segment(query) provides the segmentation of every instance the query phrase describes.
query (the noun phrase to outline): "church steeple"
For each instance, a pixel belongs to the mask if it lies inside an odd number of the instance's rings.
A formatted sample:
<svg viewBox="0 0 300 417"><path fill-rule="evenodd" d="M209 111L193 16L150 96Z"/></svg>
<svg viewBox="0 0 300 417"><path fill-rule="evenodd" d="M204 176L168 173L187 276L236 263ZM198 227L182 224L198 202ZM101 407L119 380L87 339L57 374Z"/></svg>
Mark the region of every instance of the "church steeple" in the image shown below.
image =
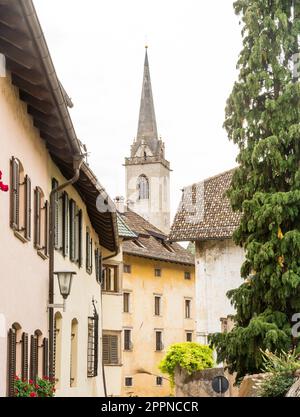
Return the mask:
<svg viewBox="0 0 300 417"><path fill-rule="evenodd" d="M138 125L137 140L158 140L157 127L154 106L152 90L150 73L147 46L146 47L145 52L144 69L142 91L140 104L140 108Z"/></svg>
<svg viewBox="0 0 300 417"><path fill-rule="evenodd" d="M158 137L152 90L147 47L146 46L144 65L143 81L138 126L137 136L131 147L130 157L125 158L126 180L126 200L129 207L149 221L159 229L168 235L170 224L170 184L169 180L170 172L170 164L165 158L165 146L162 140Z"/></svg>

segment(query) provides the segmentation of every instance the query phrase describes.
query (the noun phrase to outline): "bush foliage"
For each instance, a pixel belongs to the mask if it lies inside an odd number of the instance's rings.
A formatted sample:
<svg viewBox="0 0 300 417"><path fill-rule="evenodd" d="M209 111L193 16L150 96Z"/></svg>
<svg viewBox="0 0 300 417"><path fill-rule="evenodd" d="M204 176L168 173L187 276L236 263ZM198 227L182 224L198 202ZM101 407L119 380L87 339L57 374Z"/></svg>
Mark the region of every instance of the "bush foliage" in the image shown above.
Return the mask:
<svg viewBox="0 0 300 417"><path fill-rule="evenodd" d="M174 385L174 378L175 368L179 366L184 369L190 374L196 371L202 370L213 367L214 363L213 358L213 353L212 349L207 346L202 345L197 343L189 342L184 342L171 345L168 349L166 354L164 358L159 365L159 369L170 376L171 383Z"/></svg>

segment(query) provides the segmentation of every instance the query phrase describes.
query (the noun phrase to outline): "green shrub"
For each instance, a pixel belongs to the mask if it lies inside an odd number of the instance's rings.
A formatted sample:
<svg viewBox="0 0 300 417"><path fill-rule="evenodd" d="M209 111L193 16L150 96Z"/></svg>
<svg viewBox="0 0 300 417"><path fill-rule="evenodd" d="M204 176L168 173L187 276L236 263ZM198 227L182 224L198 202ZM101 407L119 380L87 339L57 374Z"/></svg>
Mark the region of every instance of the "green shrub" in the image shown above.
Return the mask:
<svg viewBox="0 0 300 417"><path fill-rule="evenodd" d="M269 374L263 381L260 386L258 394L262 397L284 397L287 392L293 384L295 380L294 374L297 369L300 369L300 364L299 357L298 353L294 352L283 352L277 355L271 352L267 351L266 352L262 352L264 365L263 366L263 371L269 373Z"/></svg>
<svg viewBox="0 0 300 417"><path fill-rule="evenodd" d="M174 344L169 347L165 356L159 365L159 369L170 376L171 384L174 385L174 374L176 366L179 366L184 369L189 373L187 374L192 374L193 372L213 367L214 363L213 358L213 353L212 349L207 346L201 345L197 343L189 342L180 343Z"/></svg>

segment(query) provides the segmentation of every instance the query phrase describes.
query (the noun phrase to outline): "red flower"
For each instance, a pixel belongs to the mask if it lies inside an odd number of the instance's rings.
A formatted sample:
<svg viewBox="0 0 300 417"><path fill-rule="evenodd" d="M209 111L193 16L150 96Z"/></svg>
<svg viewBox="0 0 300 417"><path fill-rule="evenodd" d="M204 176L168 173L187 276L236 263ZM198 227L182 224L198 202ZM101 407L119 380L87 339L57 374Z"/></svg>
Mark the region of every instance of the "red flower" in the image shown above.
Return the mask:
<svg viewBox="0 0 300 417"><path fill-rule="evenodd" d="M15 380L18 381L19 381L19 377L16 375L15 376ZM0 172L1 174L1 170ZM1 178L1 177L0 176L0 178Z"/></svg>
<svg viewBox="0 0 300 417"><path fill-rule="evenodd" d="M37 397L37 394L35 392L31 392L30 395L30 397Z"/></svg>
<svg viewBox="0 0 300 417"><path fill-rule="evenodd" d="M29 379L29 384L34 384L34 381L31 379Z"/></svg>
<svg viewBox="0 0 300 417"><path fill-rule="evenodd" d="M46 376L43 377L44 380L48 380L49 378Z"/></svg>
<svg viewBox="0 0 300 417"><path fill-rule="evenodd" d="M40 386L36 384L35 387L37 390L40 389Z"/></svg>
<svg viewBox="0 0 300 417"><path fill-rule="evenodd" d="M0 182L0 190L5 191L3 192L7 192L8 190L8 185L4 185L1 180ZM0 181L2 177L2 172L0 170Z"/></svg>

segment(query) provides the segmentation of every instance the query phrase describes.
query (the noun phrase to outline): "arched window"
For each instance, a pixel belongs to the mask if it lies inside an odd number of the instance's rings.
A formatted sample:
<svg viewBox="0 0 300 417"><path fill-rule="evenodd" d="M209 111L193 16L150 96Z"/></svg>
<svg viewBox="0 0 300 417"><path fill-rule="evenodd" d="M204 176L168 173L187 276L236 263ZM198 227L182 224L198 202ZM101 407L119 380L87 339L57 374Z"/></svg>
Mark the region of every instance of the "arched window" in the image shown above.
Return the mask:
<svg viewBox="0 0 300 417"><path fill-rule="evenodd" d="M8 396L15 396L14 387L15 375L26 379L26 367L28 363L28 337L24 332L22 335L22 329L19 323L14 323L8 332L8 370L7 368L8 376L8 386L7 392Z"/></svg>
<svg viewBox="0 0 300 417"><path fill-rule="evenodd" d="M137 186L138 192L138 196L139 200L145 199L149 199L149 183L148 179L145 175L141 175L140 177L139 175Z"/></svg>
<svg viewBox="0 0 300 417"><path fill-rule="evenodd" d="M76 387L77 383L77 367L78 345L78 323L77 319L73 318L71 325L71 341L70 362L70 387Z"/></svg>
<svg viewBox="0 0 300 417"><path fill-rule="evenodd" d="M62 317L61 313L57 312L55 315L54 328L54 359L55 379L58 387L60 386L61 372L61 354L62 332Z"/></svg>

